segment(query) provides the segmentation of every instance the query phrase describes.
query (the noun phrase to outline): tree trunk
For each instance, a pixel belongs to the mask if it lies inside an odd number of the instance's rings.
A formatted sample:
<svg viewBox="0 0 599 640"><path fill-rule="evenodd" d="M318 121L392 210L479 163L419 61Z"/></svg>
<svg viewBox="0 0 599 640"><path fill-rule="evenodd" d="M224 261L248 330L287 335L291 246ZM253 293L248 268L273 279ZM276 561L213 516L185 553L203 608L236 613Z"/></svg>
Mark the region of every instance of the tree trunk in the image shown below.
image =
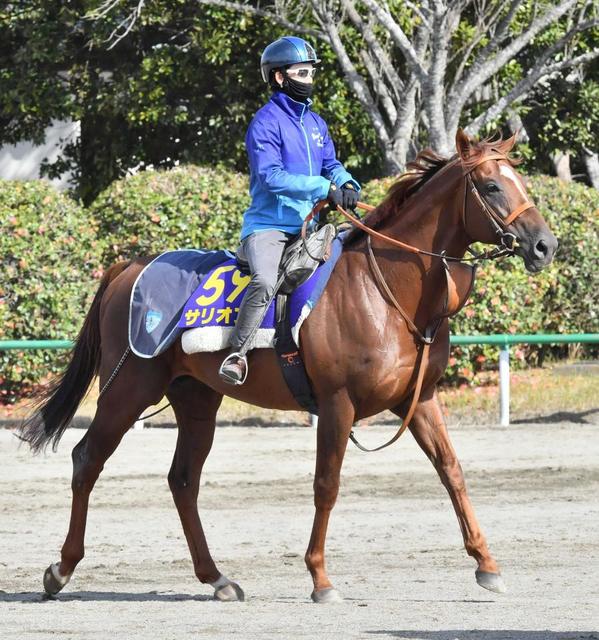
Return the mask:
<svg viewBox="0 0 599 640"><path fill-rule="evenodd" d="M512 109L507 111L507 122L511 132L514 133L518 132L517 139L517 143L528 143L530 139L523 122L520 114Z"/></svg>
<svg viewBox="0 0 599 640"><path fill-rule="evenodd" d="M587 171L588 176L592 186L599 191L599 157L598 153L591 150L586 147L583 151L584 160Z"/></svg>
<svg viewBox="0 0 599 640"><path fill-rule="evenodd" d="M570 167L570 157L569 153L564 153L560 151L556 151L552 156L552 161L554 165L554 169L558 178L565 182L572 182L572 177Z"/></svg>
<svg viewBox="0 0 599 640"><path fill-rule="evenodd" d="M402 138L393 140L384 148L384 171L385 175L390 176L396 175L404 171L405 169L406 162L409 145L409 139Z"/></svg>
<svg viewBox="0 0 599 640"><path fill-rule="evenodd" d="M394 129L390 140L384 148L385 158L385 169L386 175L396 175L401 172L405 171L406 165L410 151L410 145L414 131L416 120L416 99L418 87L416 82L412 81L407 88L403 97L402 103L399 109Z"/></svg>

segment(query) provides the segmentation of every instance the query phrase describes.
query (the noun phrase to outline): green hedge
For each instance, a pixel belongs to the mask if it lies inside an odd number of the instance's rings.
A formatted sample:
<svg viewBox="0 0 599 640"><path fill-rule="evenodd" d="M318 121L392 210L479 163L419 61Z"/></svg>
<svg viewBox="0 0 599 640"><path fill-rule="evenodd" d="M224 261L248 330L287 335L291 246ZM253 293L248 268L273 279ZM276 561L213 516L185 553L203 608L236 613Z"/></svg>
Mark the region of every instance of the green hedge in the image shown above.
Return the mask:
<svg viewBox="0 0 599 640"><path fill-rule="evenodd" d="M534 333L599 333L599 283L597 277L597 257L599 253L599 191L577 183L566 184L556 178L545 176L528 177L528 190L548 224L560 241L559 249L553 262L544 272L533 275L526 272L522 260L516 257L499 262L485 262L479 270L471 301L450 323L453 334ZM475 380L478 373L494 366L498 359L498 348L491 346L453 347L449 367L446 373L448 379ZM511 348L516 361L539 364L548 351L563 355L568 347L553 348L540 345L524 345ZM387 178L368 183L363 190L369 202L378 202L394 179ZM586 347L588 353L596 353L596 348Z"/></svg>
<svg viewBox="0 0 599 640"><path fill-rule="evenodd" d="M593 332L597 330L598 287L593 286L591 277L599 248L597 231L599 202L599 192L579 184L565 184L555 178L538 176L530 178L529 190L552 229L560 239L560 248L553 265L543 272L534 276L527 273L521 260L516 258L497 263L487 263L480 269L470 305L452 321L452 331L457 334ZM246 176L224 170L185 166L166 172L146 172L115 183L92 205L91 210L107 243L106 265L118 258L182 247L234 248L237 243L242 214L249 202ZM475 380L477 373L494 366L498 358L498 349L491 346L453 348L447 379ZM394 178L369 181L364 187L363 199L374 204L381 200ZM512 349L516 360L538 363L550 348L546 346L526 345ZM553 351L564 353L566 346Z"/></svg>
<svg viewBox="0 0 599 640"><path fill-rule="evenodd" d="M207 249L224 248L234 249L238 244L242 215L249 204L248 179L245 175L218 168L207 168L188 165L167 171L146 171L116 182L103 192L90 207L90 212L106 245L103 262L107 265L118 259L126 259L139 255L147 255L171 249L199 247Z"/></svg>
<svg viewBox="0 0 599 640"><path fill-rule="evenodd" d="M86 210L42 182L0 182L0 248L3 258L0 270L0 340L23 338L75 338L104 267L119 259L185 247L236 248L242 215L249 202L247 176L223 170L188 166L166 171L149 171L115 182ZM561 243L553 265L537 276L528 274L519 258L482 266L470 303L451 323L455 334L598 332L599 289L595 266L599 251L599 192L578 184L565 185L557 179L539 176L530 178L529 190ZM1 352L0 397L9 402L47 375L60 369L61 354L53 351ZM499 351L493 347L454 347L447 378L455 380L475 380L480 373L495 365ZM371 181L364 186L364 199L374 204L381 200L393 178ZM538 363L548 348L532 345L512 349L515 360Z"/></svg>
<svg viewBox="0 0 599 640"><path fill-rule="evenodd" d="M23 182L0 180L0 336L0 340L17 339L50 339L73 338L77 335L90 301L90 294L95 291L102 273L100 265L102 250L95 226L90 223L84 210L76 203L41 180ZM64 352L42 350L32 351L0 351L0 399L6 403L13 402L18 395L26 394L37 382L63 369Z"/></svg>

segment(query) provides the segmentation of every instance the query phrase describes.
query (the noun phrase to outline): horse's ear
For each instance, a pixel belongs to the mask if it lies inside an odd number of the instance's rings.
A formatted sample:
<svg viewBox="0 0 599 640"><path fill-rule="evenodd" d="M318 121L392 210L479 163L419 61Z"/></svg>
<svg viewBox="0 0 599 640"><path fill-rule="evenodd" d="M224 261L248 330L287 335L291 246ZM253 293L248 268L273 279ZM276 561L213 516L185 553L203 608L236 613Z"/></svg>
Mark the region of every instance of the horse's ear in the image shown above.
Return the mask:
<svg viewBox="0 0 599 640"><path fill-rule="evenodd" d="M459 128L456 134L456 147L458 154L462 160L468 160L472 154L473 150L473 142L469 136L465 133L463 129Z"/></svg>

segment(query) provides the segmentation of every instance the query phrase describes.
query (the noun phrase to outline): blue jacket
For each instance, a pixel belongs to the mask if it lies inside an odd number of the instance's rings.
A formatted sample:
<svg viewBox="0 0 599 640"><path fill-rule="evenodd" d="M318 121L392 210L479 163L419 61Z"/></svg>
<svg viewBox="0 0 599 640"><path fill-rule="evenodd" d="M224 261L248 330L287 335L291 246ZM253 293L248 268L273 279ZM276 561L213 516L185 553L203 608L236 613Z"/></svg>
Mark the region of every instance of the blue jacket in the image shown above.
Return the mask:
<svg viewBox="0 0 599 640"><path fill-rule="evenodd" d="M275 229L294 234L300 232L303 221L317 201L326 198L332 181L339 187L350 180L358 191L359 185L336 158L334 144L329 136L327 126L322 118L310 110L310 100L306 103L296 101L281 92L275 92L267 104L258 111L250 123L246 136L246 145L250 168L250 186L251 204L245 212L241 234L242 239L254 232Z"/></svg>

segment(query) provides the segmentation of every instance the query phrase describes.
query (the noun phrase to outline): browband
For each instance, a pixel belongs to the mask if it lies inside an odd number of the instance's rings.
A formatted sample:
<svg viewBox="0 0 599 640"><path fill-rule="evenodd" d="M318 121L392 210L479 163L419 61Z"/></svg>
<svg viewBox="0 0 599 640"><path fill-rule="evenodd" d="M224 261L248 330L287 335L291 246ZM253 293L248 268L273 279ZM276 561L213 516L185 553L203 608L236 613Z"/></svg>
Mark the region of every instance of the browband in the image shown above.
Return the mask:
<svg viewBox="0 0 599 640"><path fill-rule="evenodd" d="M466 175L470 173L477 167L481 164L487 161L492 160L502 160L509 161L506 155L498 152L485 155L483 157L479 158L477 162L471 166L466 167L463 161L462 162L463 174Z"/></svg>

